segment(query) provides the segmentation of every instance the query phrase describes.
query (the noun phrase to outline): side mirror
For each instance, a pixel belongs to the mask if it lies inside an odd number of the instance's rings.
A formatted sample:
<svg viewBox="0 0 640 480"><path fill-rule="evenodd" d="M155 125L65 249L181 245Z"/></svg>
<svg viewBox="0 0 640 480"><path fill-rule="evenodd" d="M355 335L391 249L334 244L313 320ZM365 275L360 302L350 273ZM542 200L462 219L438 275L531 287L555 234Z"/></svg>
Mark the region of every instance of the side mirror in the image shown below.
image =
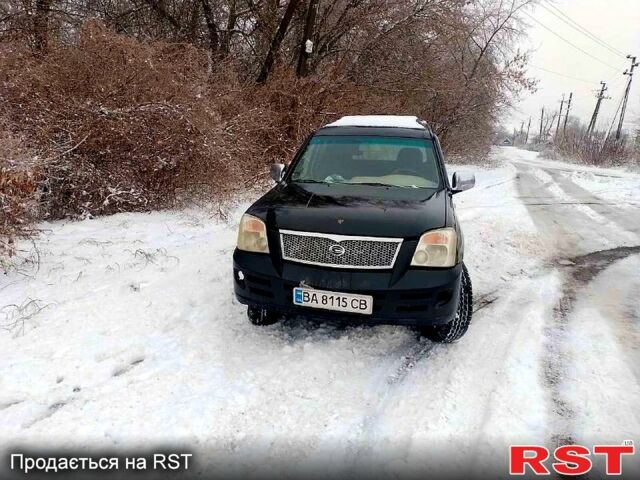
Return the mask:
<svg viewBox="0 0 640 480"><path fill-rule="evenodd" d="M467 174L455 172L452 178L452 193L457 193L471 189L475 186L475 178L474 174Z"/></svg>
<svg viewBox="0 0 640 480"><path fill-rule="evenodd" d="M280 163L276 163L278 164L272 164L270 167L270 174L273 180L277 183L279 183L282 179L284 177L285 165Z"/></svg>

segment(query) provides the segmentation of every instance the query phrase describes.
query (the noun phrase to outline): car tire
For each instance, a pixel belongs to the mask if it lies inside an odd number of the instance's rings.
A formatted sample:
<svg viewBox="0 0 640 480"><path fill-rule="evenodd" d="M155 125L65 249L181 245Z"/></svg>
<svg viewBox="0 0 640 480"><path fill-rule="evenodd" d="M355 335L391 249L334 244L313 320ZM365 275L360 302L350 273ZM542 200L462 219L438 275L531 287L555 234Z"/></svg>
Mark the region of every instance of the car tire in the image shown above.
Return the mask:
<svg viewBox="0 0 640 480"><path fill-rule="evenodd" d="M247 316L249 320L253 325L260 326L266 326L274 324L280 320L280 315L275 312L262 307L256 306L249 306L247 309Z"/></svg>
<svg viewBox="0 0 640 480"><path fill-rule="evenodd" d="M473 301L472 286L471 280L465 265L463 263L461 277L460 296L458 306L454 319L448 324L431 326L423 328L421 333L432 341L440 343L451 343L461 338L466 332L471 321Z"/></svg>

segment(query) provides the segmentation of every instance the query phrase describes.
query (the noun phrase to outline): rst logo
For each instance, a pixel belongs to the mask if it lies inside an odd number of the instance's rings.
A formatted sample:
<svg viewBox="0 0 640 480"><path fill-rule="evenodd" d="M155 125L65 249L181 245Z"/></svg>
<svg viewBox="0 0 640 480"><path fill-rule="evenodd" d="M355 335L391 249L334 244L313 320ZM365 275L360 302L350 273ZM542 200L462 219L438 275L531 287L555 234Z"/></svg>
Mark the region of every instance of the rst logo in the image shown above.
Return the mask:
<svg viewBox="0 0 640 480"><path fill-rule="evenodd" d="M635 455L635 447L633 441L628 440L619 445L595 445L591 451L587 447L580 445L566 445L556 448L553 453L554 460L550 460L550 452L545 446L529 445L516 445L510 447L509 464L509 475L523 475L532 473L536 475L550 475L550 469L561 475L573 476L587 474L593 467L592 455L600 455L604 457L606 475L621 475L623 470L623 456Z"/></svg>

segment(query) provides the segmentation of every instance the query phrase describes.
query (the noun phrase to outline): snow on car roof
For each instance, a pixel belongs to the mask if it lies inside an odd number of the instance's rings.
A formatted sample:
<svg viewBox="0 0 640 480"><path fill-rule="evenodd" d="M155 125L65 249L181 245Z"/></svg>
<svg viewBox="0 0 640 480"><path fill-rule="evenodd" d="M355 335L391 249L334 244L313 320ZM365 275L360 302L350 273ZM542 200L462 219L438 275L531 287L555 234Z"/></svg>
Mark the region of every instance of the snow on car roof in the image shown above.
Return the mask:
<svg viewBox="0 0 640 480"><path fill-rule="evenodd" d="M425 126L421 124L416 116L382 115L359 115L355 116L345 116L334 122L325 126L328 127L341 127L345 126L360 127L390 127L403 128L420 129L424 130Z"/></svg>

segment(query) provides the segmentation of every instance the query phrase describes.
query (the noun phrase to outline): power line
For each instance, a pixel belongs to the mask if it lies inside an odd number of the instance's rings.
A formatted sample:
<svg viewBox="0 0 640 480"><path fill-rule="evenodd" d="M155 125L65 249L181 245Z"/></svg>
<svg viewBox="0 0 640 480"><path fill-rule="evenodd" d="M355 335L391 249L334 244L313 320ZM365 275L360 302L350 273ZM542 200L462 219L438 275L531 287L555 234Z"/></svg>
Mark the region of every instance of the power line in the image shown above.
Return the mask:
<svg viewBox="0 0 640 480"><path fill-rule="evenodd" d="M579 51L602 64L616 71L620 71L620 68L611 65L588 52L562 36L526 12L522 12L527 16L551 33L559 38L574 48Z"/></svg>
<svg viewBox="0 0 640 480"><path fill-rule="evenodd" d="M622 83L625 78L623 72L623 75L618 77L612 82L607 82L610 88L616 87L617 86L621 83Z"/></svg>
<svg viewBox="0 0 640 480"><path fill-rule="evenodd" d="M617 55L624 58L625 56L622 52L601 39L581 25L574 20L568 15L563 12L557 7L547 0L546 2L548 6L553 8L556 12L553 11L543 4L540 4L540 6L574 29L608 50Z"/></svg>
<svg viewBox="0 0 640 480"><path fill-rule="evenodd" d="M624 80L623 76L618 77L613 81L606 81L609 90L612 90L620 84ZM588 90L590 91L584 92L582 91L579 93L574 94L574 98L577 98L592 97L594 93L593 89Z"/></svg>
<svg viewBox="0 0 640 480"><path fill-rule="evenodd" d="M541 67L532 64L528 64L528 66L550 73L570 79L586 83L592 84L596 84L597 82L593 80L588 80L568 75L558 72Z"/></svg>

